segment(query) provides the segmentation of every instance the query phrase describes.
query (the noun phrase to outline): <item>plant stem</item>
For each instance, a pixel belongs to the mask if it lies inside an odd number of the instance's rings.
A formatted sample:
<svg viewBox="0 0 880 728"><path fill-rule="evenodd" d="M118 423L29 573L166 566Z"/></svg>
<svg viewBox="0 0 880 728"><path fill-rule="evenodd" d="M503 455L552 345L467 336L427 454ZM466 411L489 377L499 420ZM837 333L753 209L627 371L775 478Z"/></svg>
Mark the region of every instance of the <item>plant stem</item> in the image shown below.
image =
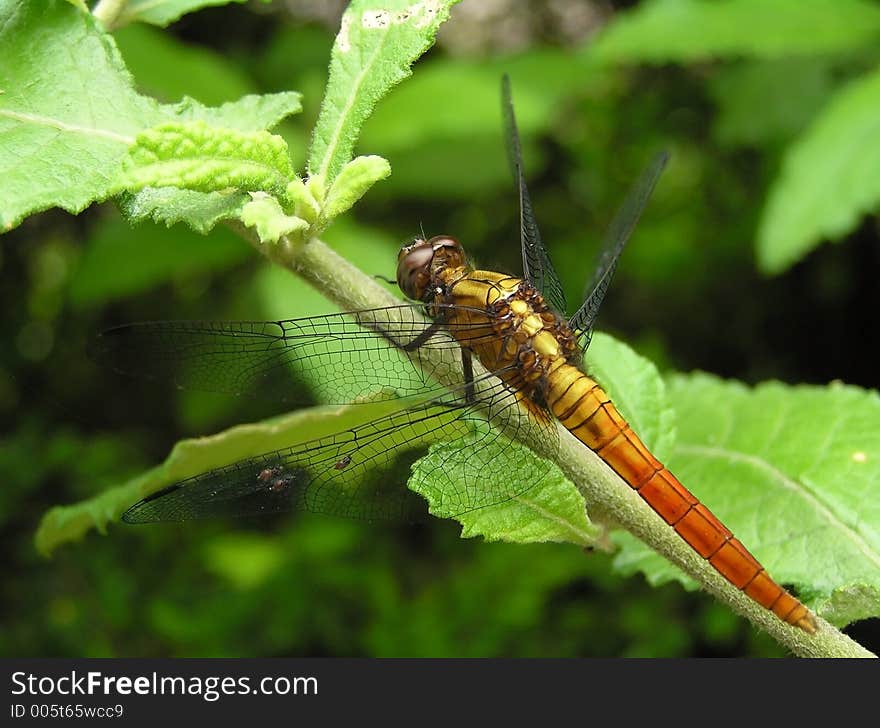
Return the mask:
<svg viewBox="0 0 880 728"><path fill-rule="evenodd" d="M556 463L584 496L588 510L623 527L698 581L706 590L800 657L876 657L824 620L819 619L819 632L810 635L784 622L731 585L694 551L608 466L593 452L578 441L559 424L559 447L548 452L546 438L529 437L537 433L528 425L528 418L523 415L523 426L516 428L525 445ZM277 246L260 245L249 231L239 226L238 230L264 254L294 272L343 309L352 310L393 305L401 303L372 279L317 239L298 245L283 241Z"/></svg>

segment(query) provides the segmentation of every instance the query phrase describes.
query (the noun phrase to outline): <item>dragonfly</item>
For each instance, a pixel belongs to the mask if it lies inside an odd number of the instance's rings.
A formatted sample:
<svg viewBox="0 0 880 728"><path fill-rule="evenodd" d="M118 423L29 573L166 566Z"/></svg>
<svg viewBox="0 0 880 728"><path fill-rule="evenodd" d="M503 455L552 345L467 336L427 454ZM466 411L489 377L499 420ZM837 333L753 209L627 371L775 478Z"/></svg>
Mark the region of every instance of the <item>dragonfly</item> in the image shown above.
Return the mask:
<svg viewBox="0 0 880 728"><path fill-rule="evenodd" d="M552 446L560 424L615 471L691 547L736 588L787 623L812 634L818 627L813 612L776 582L748 550L648 449L583 365L583 356L620 256L667 163L667 153L657 154L630 190L607 231L597 266L580 307L567 319L564 291L541 237L526 183L509 79L502 79L502 112L508 157L518 198L523 277L472 268L459 241L449 236L419 237L399 250L396 281L407 301L398 305L286 320L222 322L175 321L132 323L108 329L97 337L92 354L117 371L142 378L169 379L181 387L247 395L258 390L289 406L359 402L387 408L345 429L211 469L147 495L123 513L127 523L177 522L203 518L308 511L372 520L417 520L425 511L424 501L413 492L433 488L431 502L465 511L488 507L518 496L541 483L549 466L538 457L515 462L505 455L519 438L517 427L531 427ZM420 476L422 488L412 486Z"/></svg>

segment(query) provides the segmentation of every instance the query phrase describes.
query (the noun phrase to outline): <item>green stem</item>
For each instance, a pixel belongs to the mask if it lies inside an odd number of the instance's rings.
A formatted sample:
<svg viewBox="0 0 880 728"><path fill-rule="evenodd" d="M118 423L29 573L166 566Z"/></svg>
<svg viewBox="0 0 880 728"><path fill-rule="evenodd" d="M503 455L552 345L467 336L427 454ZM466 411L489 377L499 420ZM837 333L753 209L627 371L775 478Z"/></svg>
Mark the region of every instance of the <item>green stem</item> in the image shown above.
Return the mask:
<svg viewBox="0 0 880 728"><path fill-rule="evenodd" d="M820 618L819 631L812 635L785 623L731 585L697 554L609 467L594 453L579 442L559 424L559 448L542 452L547 440L536 436L525 415L516 430L523 442L537 453L554 461L580 490L590 511L605 520L611 520L633 534L696 580L709 592L799 656L808 657L875 657L872 653ZM261 252L298 275L342 308L350 310L394 305L401 303L372 279L317 239L297 245L283 241L277 246L263 246L246 230L238 228Z"/></svg>

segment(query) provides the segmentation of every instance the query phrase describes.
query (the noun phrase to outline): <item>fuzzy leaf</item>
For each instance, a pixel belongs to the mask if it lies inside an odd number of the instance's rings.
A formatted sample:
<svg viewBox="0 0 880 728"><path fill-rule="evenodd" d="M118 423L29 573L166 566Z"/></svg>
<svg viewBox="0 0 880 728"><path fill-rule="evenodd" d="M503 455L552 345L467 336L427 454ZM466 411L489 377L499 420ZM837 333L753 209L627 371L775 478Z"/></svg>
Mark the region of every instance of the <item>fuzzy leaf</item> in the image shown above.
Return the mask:
<svg viewBox="0 0 880 728"><path fill-rule="evenodd" d="M389 163L383 158L379 156L360 156L345 165L334 180L325 200L322 216L325 220L329 221L351 208L367 191L374 184L378 181L386 178L392 172Z"/></svg>
<svg viewBox="0 0 880 728"><path fill-rule="evenodd" d="M428 500L431 513L439 517L453 518L462 524L462 537L483 536L486 541L502 541L518 543L553 542L566 542L585 547L593 545L602 531L587 519L584 499L575 487L556 466L542 459L520 444L501 438L488 444L480 440L467 447L444 445L433 446L428 455L415 464L409 486ZM499 495L500 503L467 511L467 505L456 498L461 492L455 485L465 481L474 468L484 471L479 485L487 493L497 492L501 494L509 492L511 477L531 480L535 485L512 498L506 499Z"/></svg>
<svg viewBox="0 0 880 728"><path fill-rule="evenodd" d="M641 356L624 343L600 332L595 332L586 357L588 371L611 397L615 405L628 421L633 429L658 458L662 460L672 451L676 437L676 415L667 395L665 383L654 364L649 360Z"/></svg>
<svg viewBox="0 0 880 728"><path fill-rule="evenodd" d="M182 121L203 121L211 126L247 132L256 132L274 127L286 117L302 112L301 100L302 96L299 92L288 91L269 94L248 94L236 100L214 107L205 106L191 98L186 98L172 107Z"/></svg>
<svg viewBox="0 0 880 728"><path fill-rule="evenodd" d="M290 233L307 229L309 225L307 221L299 217L286 215L277 200L273 197L264 193L251 193L251 202L245 203L241 216L241 220L246 226L255 228L262 243L277 242L280 237Z"/></svg>
<svg viewBox="0 0 880 728"><path fill-rule="evenodd" d="M141 132L129 153L119 184L121 189L136 190L148 187L174 187L202 192L213 192L235 188L247 191L283 189L293 172L285 141L279 136L263 131L246 133L212 126L200 121L186 123L169 123Z"/></svg>
<svg viewBox="0 0 880 728"><path fill-rule="evenodd" d="M82 13L68 3L3 0L0 4L0 44L5 59L0 65L0 163L0 229L11 229L30 213L56 206L76 214L93 202L107 197L115 180L119 162L141 128L161 123L163 115L155 101L136 94L111 36L105 34L90 15Z"/></svg>
<svg viewBox="0 0 880 728"><path fill-rule="evenodd" d="M759 58L776 58L784 56L843 52L853 49L873 47L880 36L880 7L866 0L652 0L618 16L589 50L599 59L611 61L665 63L741 56Z"/></svg>
<svg viewBox="0 0 880 728"><path fill-rule="evenodd" d="M678 411L679 433L674 454L666 464L734 533L780 583L794 585L799 595L825 617L839 625L880 614L880 495L874 485L880 480L880 396L875 392L838 384L821 387L766 383L752 389L703 374L673 376L668 380L670 396ZM615 565L626 573L640 569L653 584L675 578L684 581L679 571L630 537L619 533L614 540L623 546Z"/></svg>
<svg viewBox="0 0 880 728"><path fill-rule="evenodd" d="M212 110L188 98L174 106L161 106L152 99L137 94L112 37L104 32L91 17L66 3L54 2L39 3L0 0L0 44L10 62L0 63L0 134L5 142L0 147L0 229L12 229L27 215L56 205L74 214L119 190L118 173L121 162L140 131L179 119L225 123L229 128L255 132L300 109L299 95L291 92L260 97L248 96ZM200 230L218 201L213 199L192 226ZM192 197L177 202L181 210L193 204ZM150 208L150 201L136 201L138 207Z"/></svg>
<svg viewBox="0 0 880 728"><path fill-rule="evenodd" d="M214 192L202 192L171 187L148 187L123 198L122 208L134 223L146 218L168 225L183 222L198 232L206 233L220 220L238 217L244 204L250 199L246 193L236 191ZM284 118L301 110L301 94L294 92L283 92L269 95L249 95L217 107L207 107L192 99L186 98L172 108L181 118L190 121L202 121L215 126L220 126L245 132L254 132L273 127Z"/></svg>
<svg viewBox="0 0 880 728"><path fill-rule="evenodd" d="M307 186L300 177L296 176L288 184L285 191L285 197L293 206L298 216L302 217L310 223L315 222L320 214L321 210L321 204L313 195L311 190L313 186Z"/></svg>
<svg viewBox="0 0 880 728"><path fill-rule="evenodd" d="M203 234L207 233L221 220L239 217L242 208L250 198L247 193L235 191L229 192L202 192L171 187L156 188L148 187L132 195L128 195L123 198L121 206L123 211L132 223L149 219L157 223L163 223L168 227L181 222L185 223L194 230Z"/></svg>
<svg viewBox="0 0 880 728"><path fill-rule="evenodd" d="M450 7L459 0L354 0L345 12L332 52L328 82L311 144L308 166L311 174L319 174L330 183L352 156L353 149L362 125L377 103L391 88L411 74L410 66L432 45L438 28L448 18Z"/></svg>
<svg viewBox="0 0 880 728"><path fill-rule="evenodd" d="M758 231L757 247L759 266L770 274L782 272L825 239L839 238L853 229L862 216L876 210L880 204L880 116L876 113L880 105L880 69L852 82L834 96L806 132L792 144L785 157L780 175L773 183Z"/></svg>

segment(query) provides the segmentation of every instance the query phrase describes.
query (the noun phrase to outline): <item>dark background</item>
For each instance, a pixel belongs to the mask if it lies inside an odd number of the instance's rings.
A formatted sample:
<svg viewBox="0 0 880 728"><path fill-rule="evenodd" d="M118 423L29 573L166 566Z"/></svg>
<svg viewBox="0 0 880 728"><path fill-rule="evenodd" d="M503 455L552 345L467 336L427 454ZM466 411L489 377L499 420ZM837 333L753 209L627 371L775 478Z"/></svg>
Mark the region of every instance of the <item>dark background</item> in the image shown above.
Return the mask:
<svg viewBox="0 0 880 728"><path fill-rule="evenodd" d="M784 650L704 595L613 574L608 557L563 545L516 546L459 539L456 523L390 527L308 516L254 525L203 524L148 528L113 527L106 537L94 533L45 560L34 551L32 535L46 508L87 498L161 461L175 441L278 411L261 405L125 383L93 369L81 352L87 335L106 326L132 320L172 318L253 318L307 315L316 304L298 281L269 265L224 229L203 238L179 227L128 226L111 203L74 217L55 211L33 217L0 240L2 335L0 405L3 421L0 498L6 627L0 634L0 653L15 656L595 656L782 655ZM420 231L456 235L481 265L519 273L516 207L504 163L497 93L501 72L510 71L524 135L526 164L536 211L571 301L577 300L605 225L631 182L657 149L669 148L673 160L623 259L598 326L624 340L665 370L703 370L753 383L768 379L822 384L834 379L876 389L879 375L869 347L880 299L875 279L880 257L876 219L867 219L838 244L824 244L786 272L769 278L757 272L754 241L761 212L785 151L842 82L869 68L874 58L815 56L596 69L582 59L593 38L629 2L477 2L465 0L410 78L382 104L368 124L357 151L387 156L394 171L326 236L368 273L393 276L396 247ZM252 91L302 90L305 113L281 126L302 169L309 132L316 117L341 3L288 2L207 9L163 31L131 26L116 37L141 90L172 102L185 93L214 105ZM875 620L848 630L868 647L880 643Z"/></svg>

